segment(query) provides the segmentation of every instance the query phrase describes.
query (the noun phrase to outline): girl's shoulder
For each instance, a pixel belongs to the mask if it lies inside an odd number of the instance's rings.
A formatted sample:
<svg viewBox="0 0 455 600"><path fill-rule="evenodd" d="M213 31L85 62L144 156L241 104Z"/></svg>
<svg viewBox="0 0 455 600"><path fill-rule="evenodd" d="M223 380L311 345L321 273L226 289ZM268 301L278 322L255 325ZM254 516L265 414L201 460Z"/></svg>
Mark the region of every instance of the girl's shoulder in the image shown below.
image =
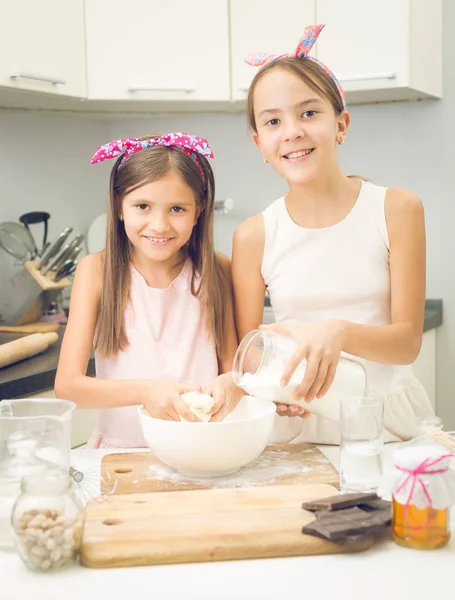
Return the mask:
<svg viewBox="0 0 455 600"><path fill-rule="evenodd" d="M99 253L95 254L90 254L81 259L77 265L74 284L85 287L88 293L92 292L98 295L101 295L103 275L103 271L104 257L103 253Z"/></svg>
<svg viewBox="0 0 455 600"><path fill-rule="evenodd" d="M387 218L400 218L411 213L418 213L423 212L423 204L418 195L411 191L399 188L387 188L385 200L385 207Z"/></svg>
<svg viewBox="0 0 455 600"><path fill-rule="evenodd" d="M238 244L248 246L250 247L259 245L263 247L265 236L265 231L263 214L261 213L249 218L237 227L234 234L234 244Z"/></svg>
<svg viewBox="0 0 455 600"><path fill-rule="evenodd" d="M391 188L387 190L385 202L385 214L390 242L390 246L400 248L403 244L407 244L411 240L424 240L425 236L425 220L423 204L419 197L414 193L408 190Z"/></svg>

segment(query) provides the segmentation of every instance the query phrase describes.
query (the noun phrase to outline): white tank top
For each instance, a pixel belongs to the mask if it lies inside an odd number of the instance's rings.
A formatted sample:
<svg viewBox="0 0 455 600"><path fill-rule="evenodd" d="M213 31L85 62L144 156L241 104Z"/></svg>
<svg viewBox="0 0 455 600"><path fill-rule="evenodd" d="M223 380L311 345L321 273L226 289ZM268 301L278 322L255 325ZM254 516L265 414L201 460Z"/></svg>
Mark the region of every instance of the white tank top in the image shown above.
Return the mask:
<svg viewBox="0 0 455 600"><path fill-rule="evenodd" d="M262 267L262 275L269 294L276 322L297 321L308 324L336 318L367 325L385 325L391 322L391 301L389 255L389 242L385 214L385 198L387 189L368 182L362 182L360 193L354 207L344 219L333 226L317 229L308 229L297 225L291 218L287 210L284 198L280 198L264 211L265 243ZM411 366L393 366L362 360L366 368L369 392L379 394L391 394L416 382Z"/></svg>

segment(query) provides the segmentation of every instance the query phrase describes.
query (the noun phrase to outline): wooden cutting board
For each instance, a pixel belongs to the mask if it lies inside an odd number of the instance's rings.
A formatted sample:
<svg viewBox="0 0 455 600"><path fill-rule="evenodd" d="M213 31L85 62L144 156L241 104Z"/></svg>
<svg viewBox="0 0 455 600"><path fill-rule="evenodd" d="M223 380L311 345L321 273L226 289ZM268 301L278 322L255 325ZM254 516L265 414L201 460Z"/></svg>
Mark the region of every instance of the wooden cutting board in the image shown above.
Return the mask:
<svg viewBox="0 0 455 600"><path fill-rule="evenodd" d="M301 508L302 502L329 496L338 493L334 487L326 484L299 484L233 489L199 490L142 494L107 495L103 500L93 500L87 503L81 549L81 562L88 567L115 567L213 561L237 559L278 557L353 552L368 549L373 543L373 537L351 546L343 546L301 533L302 527L315 519L313 514Z"/></svg>
<svg viewBox="0 0 455 600"><path fill-rule="evenodd" d="M160 462L152 452L125 453L109 454L102 458L102 492L112 492L112 482L115 482L114 494L144 493L162 491L175 491L273 485L317 483L325 483L339 487L339 473L317 447L309 444L280 444L267 446L260 457L236 473L225 477L206 479L195 479L184 476Z"/></svg>

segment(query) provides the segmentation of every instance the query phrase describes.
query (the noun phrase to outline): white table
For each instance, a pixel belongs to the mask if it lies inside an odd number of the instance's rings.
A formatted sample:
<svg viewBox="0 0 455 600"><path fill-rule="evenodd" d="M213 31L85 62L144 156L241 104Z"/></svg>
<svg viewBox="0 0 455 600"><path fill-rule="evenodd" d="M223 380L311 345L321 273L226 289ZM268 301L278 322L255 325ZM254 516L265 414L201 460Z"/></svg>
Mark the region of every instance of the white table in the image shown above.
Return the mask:
<svg viewBox="0 0 455 600"><path fill-rule="evenodd" d="M309 556L292 558L251 560L113 569L89 569L78 565L63 571L49 574L37 574L27 570L15 553L0 553L0 598L7 600L31 600L35 598L53 600L61 597L65 600L117 599L126 600L196 599L225 600L243 599L278 600L296 599L325 600L427 600L440 594L440 598L455 599L455 587L453 573L455 566L455 539L446 548L432 552L416 551L402 548L389 541L378 543L368 551L356 554ZM72 452L72 464L82 470L99 464L102 456L112 451L80 449ZM319 447L337 467L339 447ZM388 445L384 455L388 465L392 445ZM452 523L455 532L455 518Z"/></svg>

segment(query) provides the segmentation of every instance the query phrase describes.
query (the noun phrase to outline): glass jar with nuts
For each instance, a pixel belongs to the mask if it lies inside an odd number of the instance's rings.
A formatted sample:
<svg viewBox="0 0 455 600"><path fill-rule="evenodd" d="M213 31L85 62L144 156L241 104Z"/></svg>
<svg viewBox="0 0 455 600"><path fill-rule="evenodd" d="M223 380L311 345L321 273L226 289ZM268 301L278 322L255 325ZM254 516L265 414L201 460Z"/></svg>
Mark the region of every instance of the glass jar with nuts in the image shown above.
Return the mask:
<svg viewBox="0 0 455 600"><path fill-rule="evenodd" d="M23 561L29 569L40 571L49 571L59 569L72 563L78 557L82 532L83 518L83 506L78 496L73 491L71 478L67 472L51 471L36 474L23 478L21 486L22 492L15 503L12 514L12 525L17 549Z"/></svg>

